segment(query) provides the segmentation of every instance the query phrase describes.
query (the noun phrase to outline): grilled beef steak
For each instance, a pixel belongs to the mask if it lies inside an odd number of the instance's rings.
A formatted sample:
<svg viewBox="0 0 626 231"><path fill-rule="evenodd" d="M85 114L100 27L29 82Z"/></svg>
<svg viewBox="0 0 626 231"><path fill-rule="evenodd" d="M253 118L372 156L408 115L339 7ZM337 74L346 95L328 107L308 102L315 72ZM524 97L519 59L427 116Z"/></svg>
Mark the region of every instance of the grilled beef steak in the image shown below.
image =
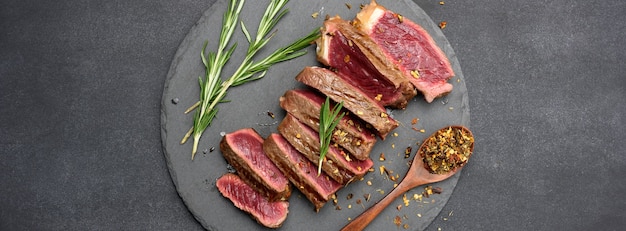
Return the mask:
<svg viewBox="0 0 626 231"><path fill-rule="evenodd" d="M322 170L332 178L342 184L347 184L356 178L361 178L374 163L370 159L362 160L353 159L349 154L338 148L331 145L325 157L325 160L322 165ZM298 121L294 116L287 114L283 121L279 124L278 129L286 140L311 161L317 165L319 158L319 151L320 147L319 134L306 125Z"/></svg>
<svg viewBox="0 0 626 231"><path fill-rule="evenodd" d="M329 97L336 102L343 102L345 108L364 121L372 126L377 132L381 139L385 138L389 132L398 127L398 123L387 114L385 108L376 103L375 100L368 97L360 90L356 88L333 72L327 69L319 67L305 67L298 75L296 79L305 84L318 90Z"/></svg>
<svg viewBox="0 0 626 231"><path fill-rule="evenodd" d="M227 173L216 181L216 185L221 194L232 202L236 207L249 214L260 224L269 228L277 228L281 226L286 219L288 212L289 201L280 201L270 202L269 199L255 190L247 184L237 175L231 173Z"/></svg>
<svg viewBox="0 0 626 231"><path fill-rule="evenodd" d="M291 145L279 134L271 134L264 142L263 147L265 152L268 156L276 165L289 179L295 186L314 206L316 211L319 211L335 192L343 186L332 179L327 174L322 173L318 176L316 166L299 152Z"/></svg>
<svg viewBox="0 0 626 231"><path fill-rule="evenodd" d="M225 135L220 143L220 148L224 157L230 165L234 167L240 177L253 188L273 201L280 200L286 200L289 196L291 192L289 181L266 155L263 150L263 143L264 139L252 128L245 128Z"/></svg>
<svg viewBox="0 0 626 231"><path fill-rule="evenodd" d="M360 160L365 160L369 158L369 155L376 141L374 134L364 126L361 120L348 113L340 120L333 133L332 141L339 145L352 154L356 158ZM318 132L319 128L319 115L321 106L325 99L318 93L310 90L299 89L295 90L288 90L280 99L280 106L300 121Z"/></svg>
<svg viewBox="0 0 626 231"><path fill-rule="evenodd" d="M371 98L376 100L381 106L388 106L396 108L405 108L409 100L417 94L412 84L406 79L401 71L397 68L395 63L387 58L378 45L365 34L352 26L349 22L336 16L325 21L321 32L322 36L316 41L317 45L317 56L319 61L335 70L338 75L362 91Z"/></svg>
<svg viewBox="0 0 626 231"><path fill-rule="evenodd" d="M455 75L448 59L429 34L422 27L406 18L387 9L373 1L363 8L357 15L354 24L358 28L370 36L385 52L389 59L394 61L403 73L420 92L422 92L427 102L432 102L435 98L449 93L453 87L447 81Z"/></svg>

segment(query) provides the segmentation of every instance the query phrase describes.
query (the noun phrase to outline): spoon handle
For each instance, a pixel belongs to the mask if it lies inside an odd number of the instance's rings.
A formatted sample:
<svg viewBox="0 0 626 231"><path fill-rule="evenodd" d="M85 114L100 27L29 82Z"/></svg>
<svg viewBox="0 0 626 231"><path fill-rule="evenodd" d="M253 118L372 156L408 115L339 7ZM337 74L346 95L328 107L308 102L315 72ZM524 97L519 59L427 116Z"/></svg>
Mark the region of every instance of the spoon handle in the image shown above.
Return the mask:
<svg viewBox="0 0 626 231"><path fill-rule="evenodd" d="M398 197L410 189L410 187L407 187L401 183L397 187L393 189L390 193L374 205L360 215L356 218L351 221L351 222L341 229L341 231L358 231L362 230L377 217L377 215L381 213L386 207Z"/></svg>

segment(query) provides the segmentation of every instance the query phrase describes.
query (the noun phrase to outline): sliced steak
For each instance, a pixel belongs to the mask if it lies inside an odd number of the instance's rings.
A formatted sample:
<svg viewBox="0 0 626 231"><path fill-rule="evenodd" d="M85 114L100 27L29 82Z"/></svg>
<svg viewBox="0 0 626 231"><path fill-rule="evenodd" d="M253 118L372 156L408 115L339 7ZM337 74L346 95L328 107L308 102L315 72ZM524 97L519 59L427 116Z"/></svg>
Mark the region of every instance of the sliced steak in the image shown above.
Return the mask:
<svg viewBox="0 0 626 231"><path fill-rule="evenodd" d="M269 228L279 228L287 218L289 202L285 201L280 201L270 202L269 198L266 197L255 190L247 184L237 175L231 173L227 173L216 180L216 185L221 194L232 202L239 209L249 214L260 224Z"/></svg>
<svg viewBox="0 0 626 231"><path fill-rule="evenodd" d="M395 63L387 58L384 53L369 36L355 28L347 21L343 20L338 15L325 21L321 32L322 36L316 41L317 45L317 57L319 61L335 70L339 76L361 90L368 96L374 99L382 106L387 106L404 109L409 101L417 94L412 84L406 79L401 71L397 68Z"/></svg>
<svg viewBox="0 0 626 231"><path fill-rule="evenodd" d="M336 73L324 68L310 66L312 67L306 67L300 72L296 78L299 81L318 90L329 97L336 102L343 102L345 108L370 125L376 130L381 139L385 138L389 132L398 127L398 123L387 114L385 108L376 103L373 99L368 97L359 89L353 86L345 80L339 77Z"/></svg>
<svg viewBox="0 0 626 231"><path fill-rule="evenodd" d="M432 102L435 98L449 93L453 87L447 81L454 76L454 72L447 57L428 33L422 27L406 18L387 9L373 1L357 14L354 24L361 30L370 36L385 52L389 59L394 61L411 82L424 95L426 102Z"/></svg>
<svg viewBox="0 0 626 231"><path fill-rule="evenodd" d="M322 165L322 170L330 176L331 178L344 185L350 183L352 180L361 178L373 165L372 159L360 160L350 158L350 155L345 152L340 148L331 145L325 157L325 160ZM298 121L294 116L287 114L281 123L279 124L278 129L281 134L294 148L300 152L317 166L319 159L320 144L319 139L319 134L306 125Z"/></svg>
<svg viewBox="0 0 626 231"><path fill-rule="evenodd" d="M267 197L272 201L281 200L286 200L289 196L291 192L289 181L275 165L266 155L263 150L263 143L264 139L252 128L244 128L225 135L220 143L220 148L224 157L231 166L233 166L239 176L249 185Z"/></svg>
<svg viewBox="0 0 626 231"><path fill-rule="evenodd" d="M369 155L376 141L375 135L368 129L359 118L347 113L340 121L333 132L333 141L342 147L356 158L360 160L365 160L369 158ZM280 99L280 106L303 123L310 127L317 132L319 132L319 116L322 104L325 100L324 96L314 91L301 89L287 91Z"/></svg>
<svg viewBox="0 0 626 231"><path fill-rule="evenodd" d="M332 179L327 174L322 173L318 176L316 166L299 152L291 145L279 134L271 134L264 142L263 147L266 154L289 179L295 186L314 206L316 211L319 211L335 192L336 192L343 186Z"/></svg>

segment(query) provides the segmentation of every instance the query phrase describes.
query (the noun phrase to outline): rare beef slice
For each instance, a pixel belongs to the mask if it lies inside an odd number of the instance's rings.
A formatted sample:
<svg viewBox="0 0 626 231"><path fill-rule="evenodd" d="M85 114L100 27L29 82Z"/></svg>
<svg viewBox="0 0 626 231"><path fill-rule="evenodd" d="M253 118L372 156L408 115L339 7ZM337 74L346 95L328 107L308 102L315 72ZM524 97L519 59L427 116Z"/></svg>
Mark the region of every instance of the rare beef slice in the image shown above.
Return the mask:
<svg viewBox="0 0 626 231"><path fill-rule="evenodd" d="M396 108L404 109L409 101L417 94L413 86L403 74L393 61L388 59L376 43L366 34L353 27L349 22L341 19L338 15L325 21L324 26L321 31L322 35L316 42L317 46L317 57L319 61L326 65L331 67L338 75L359 89L369 97L372 98L382 106L388 106Z"/></svg>
<svg viewBox="0 0 626 231"><path fill-rule="evenodd" d="M364 7L357 15L353 24L360 30L369 35L382 49L389 59L395 62L400 69L411 82L424 96L427 102L432 102L435 98L445 95L451 91L453 86L446 81L454 76L454 72L447 57L429 34L422 27L403 16L386 9L372 0L372 2Z"/></svg>
<svg viewBox="0 0 626 231"><path fill-rule="evenodd" d="M318 176L316 165L310 161L290 144L279 134L271 134L264 142L263 147L265 152L268 156L276 165L288 178L295 186L314 206L316 211L323 207L326 202L330 199L332 195L340 189L342 185L332 179L323 172Z"/></svg>
<svg viewBox="0 0 626 231"><path fill-rule="evenodd" d="M220 143L220 148L224 157L231 166L233 166L237 173L247 184L267 197L272 201L281 200L285 200L290 196L291 188L288 180L269 158L266 155L263 150L263 143L264 139L252 128L244 128L225 135Z"/></svg>
<svg viewBox="0 0 626 231"><path fill-rule="evenodd" d="M280 228L287 217L289 202L287 201L271 201L264 195L255 190L237 175L231 173L227 173L216 180L216 186L222 195L230 200L236 207L252 216L259 224L269 228Z"/></svg>

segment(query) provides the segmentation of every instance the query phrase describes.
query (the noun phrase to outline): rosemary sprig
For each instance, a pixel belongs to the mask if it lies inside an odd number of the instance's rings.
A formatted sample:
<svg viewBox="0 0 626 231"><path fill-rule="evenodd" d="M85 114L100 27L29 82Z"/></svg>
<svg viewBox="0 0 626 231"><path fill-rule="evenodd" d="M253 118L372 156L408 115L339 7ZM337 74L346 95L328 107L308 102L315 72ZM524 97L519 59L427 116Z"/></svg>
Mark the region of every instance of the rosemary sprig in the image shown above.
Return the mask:
<svg viewBox="0 0 626 231"><path fill-rule="evenodd" d="M225 82L220 79L221 69L234 51L236 44L224 53L224 50L236 25L241 7L245 1L231 0L229 7L224 16L222 32L217 54L209 53L208 62L205 54L206 42L202 50L202 59L207 71L205 80L200 79L201 92L200 101L190 108L188 112L199 106L194 117L194 125L182 140L181 144L186 142L193 133L194 144L192 150L192 161L197 151L197 147L202 134L211 123L218 111L217 104L223 102L228 89L233 86L238 86L248 82L263 78L267 70L274 64L295 58L304 55L307 51L300 51L308 46L319 37L319 29L315 29L311 33L287 46L276 50L264 59L255 62L251 59L268 43L275 33L270 33L278 22L289 10L283 8L289 0L272 0L268 6L259 24L256 36L253 40L243 22L241 22L241 28L249 44L246 55L238 69Z"/></svg>
<svg viewBox="0 0 626 231"><path fill-rule="evenodd" d="M345 114L345 111L339 114L343 106L343 101L335 105L331 111L330 106L329 98L327 96L325 101L322 105L320 111L319 129L320 147L320 157L318 165L318 177L321 173L321 169L323 161L329 149L334 129L340 121Z"/></svg>

